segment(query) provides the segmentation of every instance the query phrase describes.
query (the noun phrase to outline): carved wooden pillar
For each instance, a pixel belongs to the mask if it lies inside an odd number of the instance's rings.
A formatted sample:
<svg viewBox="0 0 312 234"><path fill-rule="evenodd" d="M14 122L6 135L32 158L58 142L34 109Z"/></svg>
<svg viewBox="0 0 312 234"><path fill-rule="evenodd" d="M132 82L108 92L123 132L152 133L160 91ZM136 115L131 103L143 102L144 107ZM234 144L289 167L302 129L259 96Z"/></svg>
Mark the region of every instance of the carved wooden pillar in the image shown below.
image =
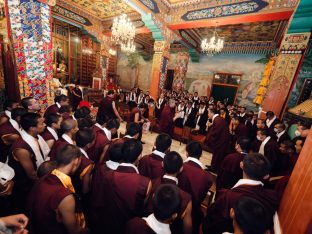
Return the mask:
<svg viewBox="0 0 312 234"><path fill-rule="evenodd" d="M166 77L169 57L169 52L170 44L166 41L155 41L154 46L154 50L155 52L153 57L153 61L151 75L151 79L150 94L153 98L157 98L160 92L164 89L164 85Z"/></svg>
<svg viewBox="0 0 312 234"><path fill-rule="evenodd" d="M297 162L283 196L278 212L280 222L282 231L283 234L304 233L311 233L312 217L312 150L311 151L312 143L312 129L311 129Z"/></svg>
<svg viewBox="0 0 312 234"><path fill-rule="evenodd" d="M310 33L303 33L299 34L287 34L284 39L281 46L280 50L270 81L262 106L263 112L272 111L279 117L282 113L284 104L292 87L292 85L296 78L298 73L296 72L300 69L301 59L302 59L310 37Z"/></svg>

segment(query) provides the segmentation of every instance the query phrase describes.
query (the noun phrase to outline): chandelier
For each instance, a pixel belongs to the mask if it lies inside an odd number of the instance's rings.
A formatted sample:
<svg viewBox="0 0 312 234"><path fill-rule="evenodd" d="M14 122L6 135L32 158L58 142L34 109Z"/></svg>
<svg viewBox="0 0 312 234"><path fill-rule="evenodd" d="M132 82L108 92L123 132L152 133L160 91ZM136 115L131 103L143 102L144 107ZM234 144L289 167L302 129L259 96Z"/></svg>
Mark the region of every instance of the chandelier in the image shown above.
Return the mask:
<svg viewBox="0 0 312 234"><path fill-rule="evenodd" d="M202 52L208 54L212 55L221 52L224 46L224 39L218 36L216 29L216 28L214 29L213 36L208 40L206 37L203 41L202 39L201 46Z"/></svg>
<svg viewBox="0 0 312 234"><path fill-rule="evenodd" d="M133 41L129 41L125 44L122 43L121 46L121 51L122 51L127 54L134 53L136 50L136 48Z"/></svg>
<svg viewBox="0 0 312 234"><path fill-rule="evenodd" d="M122 14L114 19L113 21L112 30L112 41L116 43L114 44L122 44L126 45L129 42L133 41L133 40L135 36L135 27L127 16L126 14Z"/></svg>

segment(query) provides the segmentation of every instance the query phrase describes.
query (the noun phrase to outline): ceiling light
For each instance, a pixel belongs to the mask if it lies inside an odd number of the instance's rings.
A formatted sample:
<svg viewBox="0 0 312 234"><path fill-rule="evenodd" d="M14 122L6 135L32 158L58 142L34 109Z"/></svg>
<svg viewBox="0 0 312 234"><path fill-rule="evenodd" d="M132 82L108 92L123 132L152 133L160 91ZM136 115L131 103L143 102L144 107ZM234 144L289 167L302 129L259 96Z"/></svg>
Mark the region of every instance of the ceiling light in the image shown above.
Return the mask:
<svg viewBox="0 0 312 234"><path fill-rule="evenodd" d="M211 38L209 39L206 38L202 40L201 45L202 52L208 54L213 55L221 52L224 46L224 38L219 37L218 33L217 35L216 26L215 29Z"/></svg>

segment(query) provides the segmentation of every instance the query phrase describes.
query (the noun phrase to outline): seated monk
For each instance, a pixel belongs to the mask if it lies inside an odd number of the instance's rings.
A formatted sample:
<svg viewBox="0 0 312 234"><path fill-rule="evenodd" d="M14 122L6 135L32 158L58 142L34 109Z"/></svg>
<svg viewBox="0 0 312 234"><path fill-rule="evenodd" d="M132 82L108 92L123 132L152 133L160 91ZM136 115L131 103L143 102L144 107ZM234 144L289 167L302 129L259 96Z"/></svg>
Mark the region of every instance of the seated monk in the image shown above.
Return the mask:
<svg viewBox="0 0 312 234"><path fill-rule="evenodd" d="M203 224L203 233L214 233L233 232L233 228L230 213L231 208L233 208L237 202L239 200L243 197L250 197L255 199L258 201L268 210L269 214L273 216L277 209L279 204L278 198L276 192L272 190L264 188L261 180L269 178L270 167L270 163L267 158L260 154L253 153L255 154L247 154L241 163L241 167L243 170L243 178L236 183L233 188L225 190L221 190L218 198L207 210L207 215Z"/></svg>
<svg viewBox="0 0 312 234"><path fill-rule="evenodd" d="M59 139L58 134L58 132L61 128L61 124L63 120L61 115L57 114L50 114L45 117L45 122L47 126L45 130L41 135L45 141L46 141L50 148L51 149L56 141Z"/></svg>
<svg viewBox="0 0 312 234"><path fill-rule="evenodd" d="M122 152L123 156L122 161L116 170L108 171L103 177L100 184L97 185L103 193L97 193L92 201L92 213L94 214L93 221L94 224L93 229L93 233L124 233L125 224L132 218L142 215L145 199L149 196L151 185L151 183L149 179L139 174L135 164L137 163L138 159L142 152L142 145L138 140L132 139L125 142L122 147Z"/></svg>
<svg viewBox="0 0 312 234"><path fill-rule="evenodd" d="M240 166L240 164L243 160L245 155L247 155L249 151L249 147L250 143L249 139L245 137L239 137L235 145L235 150L237 151L226 156L221 165L220 171L217 177L216 183L217 191L221 189L231 189L237 182L238 181L243 178L243 172Z"/></svg>
<svg viewBox="0 0 312 234"><path fill-rule="evenodd" d="M30 196L28 203L28 209L32 218L31 229L34 233L44 233L48 234L63 233L88 233L85 224L84 214L79 209L79 200L75 199L75 190L70 178L70 176L74 174L79 167L81 160L82 153L78 147L73 145L68 144L63 147L56 156L57 168L50 173L42 177L32 190Z"/></svg>
<svg viewBox="0 0 312 234"><path fill-rule="evenodd" d="M94 130L96 134L96 138L95 143L92 147L87 150L87 152L91 160L96 164L101 163L107 160L106 156L106 152L112 140L112 136L116 134L119 128L120 124L118 120L116 119L111 119L106 122L105 124L103 120L98 120L98 122L93 126L93 130Z"/></svg>
<svg viewBox="0 0 312 234"><path fill-rule="evenodd" d="M179 183L178 186L183 190L190 194L192 197L192 213L193 233L199 233L199 228L201 223L204 216L203 212L201 210L201 204L204 200L209 190L213 183L213 178L210 173L205 171L206 168L199 160L202 155L202 147L200 143L193 141L186 146L187 158L184 163L182 172L178 176Z"/></svg>
<svg viewBox="0 0 312 234"><path fill-rule="evenodd" d="M154 193L160 185L165 184L172 184L177 186L178 184L177 174L181 172L183 168L183 161L181 156L175 151L171 151L165 155L163 162L164 172L165 173L162 177L152 180L152 188L151 195L148 200L147 207L147 212L148 214L152 213L152 198ZM190 195L181 189L179 189L181 200L181 205L178 214L177 219L170 226L172 233L177 233L192 234L192 200Z"/></svg>
<svg viewBox="0 0 312 234"><path fill-rule="evenodd" d="M19 103L17 101L11 100L6 100L3 107L4 107L5 111L4 110L4 114L0 115L0 125L1 125L6 122L10 119L12 118L11 115L12 110L15 108L19 107Z"/></svg>
<svg viewBox="0 0 312 234"><path fill-rule="evenodd" d="M1 125L0 130L0 145L2 150L0 152L0 162L6 162L10 147L19 137L20 139L20 119L23 114L27 113L27 111L23 108L15 108L10 113L11 118L6 122Z"/></svg>
<svg viewBox="0 0 312 234"><path fill-rule="evenodd" d="M13 204L15 211L24 212L25 210L26 200L29 193L34 183L38 179L36 171L37 169L46 158L49 148L47 144L39 134L43 132L45 127L44 118L36 113L27 113L23 115L22 114L20 124L22 129L20 130L21 137L14 142L10 150L9 156L9 160L8 164L13 168L15 172L13 193L12 194L12 198Z"/></svg>
<svg viewBox="0 0 312 234"><path fill-rule="evenodd" d="M230 211L230 215L233 221L234 233L250 233L259 234L270 233L270 229L273 225L273 218L272 214L269 214L268 210L258 201L252 198L248 197L242 197L235 205Z"/></svg>
<svg viewBox="0 0 312 234"><path fill-rule="evenodd" d="M140 174L147 177L151 179L154 179L160 177L164 174L163 169L162 162L164 157L166 153L170 151L170 146L171 148L172 141L171 137L167 134L159 134L156 139L155 144L155 150L153 150L152 154L143 156L139 161L138 167Z"/></svg>
<svg viewBox="0 0 312 234"><path fill-rule="evenodd" d="M136 217L130 220L127 224L125 234L143 234L166 233L171 233L169 225L177 218L181 203L180 193L179 189L174 185L168 184L164 184L159 186L155 192L152 200L153 206L153 213L148 216L149 217L141 218Z"/></svg>
<svg viewBox="0 0 312 234"><path fill-rule="evenodd" d="M61 137L55 142L50 152L49 156L51 160L54 160L55 159L57 154L60 150L62 148L66 145L69 144L75 145L74 136L78 130L78 128L77 121L72 119L65 119L61 124L61 130L63 133Z"/></svg>

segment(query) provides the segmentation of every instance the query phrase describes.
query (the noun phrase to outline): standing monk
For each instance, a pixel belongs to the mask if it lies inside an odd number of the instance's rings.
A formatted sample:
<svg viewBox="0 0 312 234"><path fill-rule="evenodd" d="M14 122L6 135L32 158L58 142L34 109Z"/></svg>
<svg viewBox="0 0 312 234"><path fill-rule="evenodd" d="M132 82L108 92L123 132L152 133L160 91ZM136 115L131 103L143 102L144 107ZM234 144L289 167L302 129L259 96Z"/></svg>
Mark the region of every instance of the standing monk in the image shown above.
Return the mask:
<svg viewBox="0 0 312 234"><path fill-rule="evenodd" d="M78 147L73 145L65 145L56 157L57 168L50 173L41 178L39 182L34 187L30 195L28 205L32 220L31 226L34 233L42 233L51 234L58 233L60 234L75 233L79 234L88 233L85 227L85 221L83 213L79 211L79 207L77 203L79 200L75 198L75 190L71 180L70 176L74 174L80 166L82 153Z"/></svg>
<svg viewBox="0 0 312 234"><path fill-rule="evenodd" d="M208 109L208 118L212 120L212 124L210 124L206 138L206 144L207 144L209 148L211 148L213 154L212 156L211 167L211 171L215 172L219 172L220 166L223 160L226 155L230 142L230 138L229 127L225 119L221 118L217 113L217 109Z"/></svg>
<svg viewBox="0 0 312 234"><path fill-rule="evenodd" d="M175 105L176 107L175 101L174 99L170 99L168 105L166 105L161 113L160 120L160 128L161 132L166 133L170 135L172 135L174 126L174 120L173 120L175 113Z"/></svg>
<svg viewBox="0 0 312 234"><path fill-rule="evenodd" d="M109 119L115 119L117 118L121 121L119 122L123 121L119 114L117 110L114 99L114 92L113 90L109 90L106 97L101 101L98 111L97 116L97 122L102 122L106 123Z"/></svg>

